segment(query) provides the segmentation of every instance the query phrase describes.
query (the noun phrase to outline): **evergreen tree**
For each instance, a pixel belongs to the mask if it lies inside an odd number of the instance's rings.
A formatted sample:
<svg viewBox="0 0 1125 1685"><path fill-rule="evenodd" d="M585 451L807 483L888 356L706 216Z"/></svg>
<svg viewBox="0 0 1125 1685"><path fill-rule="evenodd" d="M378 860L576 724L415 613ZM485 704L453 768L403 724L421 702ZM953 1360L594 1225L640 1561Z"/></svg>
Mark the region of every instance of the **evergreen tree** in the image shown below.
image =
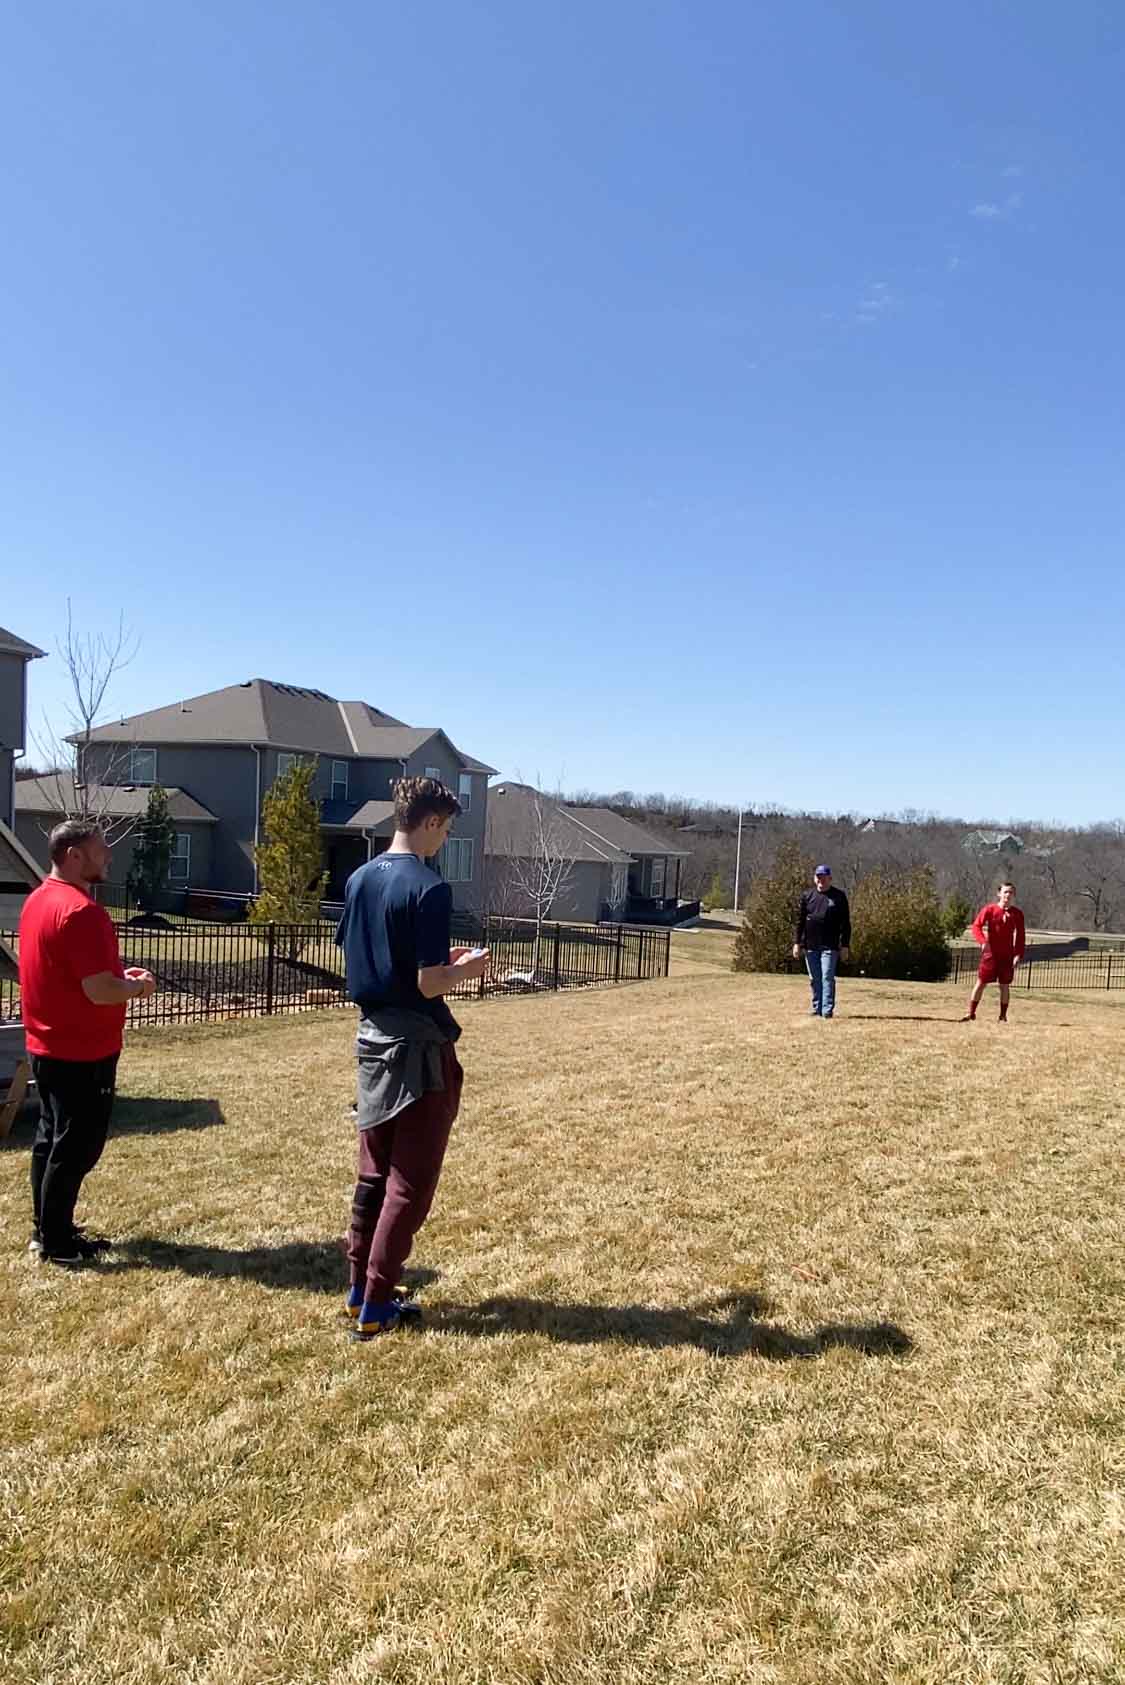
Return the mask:
<svg viewBox="0 0 1125 1685"><path fill-rule="evenodd" d="M317 767L315 758L297 760L287 772L276 779L263 802L262 832L265 840L254 849L260 887L249 916L251 923L301 924L315 922L328 874L323 869L319 806L311 791Z"/></svg>
<svg viewBox="0 0 1125 1685"><path fill-rule="evenodd" d="M811 885L812 862L796 840L782 843L769 874L758 873L753 880L745 914L735 942L733 970L740 971L785 972L790 964L800 894Z"/></svg>
<svg viewBox="0 0 1125 1685"><path fill-rule="evenodd" d="M956 941L962 938L967 928L973 920L975 911L971 902L961 894L954 893L947 901L942 911L942 922L947 938L951 941Z"/></svg>
<svg viewBox="0 0 1125 1685"><path fill-rule="evenodd" d="M168 871L174 845L174 826L168 808L167 794L161 785L157 784L150 789L146 811L134 834L133 856L126 880L127 891L144 911L152 910L160 892L166 888Z"/></svg>

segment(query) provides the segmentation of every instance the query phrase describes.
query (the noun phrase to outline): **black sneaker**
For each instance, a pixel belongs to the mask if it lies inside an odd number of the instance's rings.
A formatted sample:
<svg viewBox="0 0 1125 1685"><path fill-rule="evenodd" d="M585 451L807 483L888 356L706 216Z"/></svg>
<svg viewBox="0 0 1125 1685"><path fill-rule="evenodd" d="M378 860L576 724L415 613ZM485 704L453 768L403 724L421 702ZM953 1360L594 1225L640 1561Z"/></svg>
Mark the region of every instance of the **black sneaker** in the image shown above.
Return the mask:
<svg viewBox="0 0 1125 1685"><path fill-rule="evenodd" d="M89 1234L80 1226L76 1226L73 1233L73 1237L78 1249L82 1250L87 1257L94 1257L112 1249L114 1244L108 1237L96 1234Z"/></svg>

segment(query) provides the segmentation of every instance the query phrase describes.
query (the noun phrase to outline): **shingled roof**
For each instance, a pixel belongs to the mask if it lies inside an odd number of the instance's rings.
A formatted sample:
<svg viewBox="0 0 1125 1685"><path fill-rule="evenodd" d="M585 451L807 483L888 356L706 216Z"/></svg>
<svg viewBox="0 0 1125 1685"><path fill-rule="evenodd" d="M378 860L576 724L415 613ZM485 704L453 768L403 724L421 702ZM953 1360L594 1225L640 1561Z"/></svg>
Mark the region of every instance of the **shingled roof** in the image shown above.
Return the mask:
<svg viewBox="0 0 1125 1685"><path fill-rule="evenodd" d="M0 653L18 655L29 660L45 656L46 652L30 643L4 628L0 626Z"/></svg>
<svg viewBox="0 0 1125 1685"><path fill-rule="evenodd" d="M500 858L527 858L535 856L538 847L536 805L537 798L541 801L558 846L571 860L628 865L630 855L578 823L565 808L527 785L508 781L489 790L485 853Z"/></svg>
<svg viewBox="0 0 1125 1685"><path fill-rule="evenodd" d="M363 701L341 701L318 689L256 678L97 727L90 733L92 742L126 742L139 744L228 745L257 745L342 758L405 760L433 738L442 737L465 770L491 773L496 770L462 753L439 727L413 727Z"/></svg>
<svg viewBox="0 0 1125 1685"><path fill-rule="evenodd" d="M61 782L54 777L18 779L15 786L15 811L48 815L65 812L68 777ZM127 785L99 785L97 793L97 810L115 819L143 815L147 810L150 787ZM171 819L181 822L218 823L217 816L179 787L165 787Z"/></svg>
<svg viewBox="0 0 1125 1685"><path fill-rule="evenodd" d="M689 858L690 852L676 846L607 808L568 806L566 810L571 817L603 839L634 857L649 856L676 858Z"/></svg>

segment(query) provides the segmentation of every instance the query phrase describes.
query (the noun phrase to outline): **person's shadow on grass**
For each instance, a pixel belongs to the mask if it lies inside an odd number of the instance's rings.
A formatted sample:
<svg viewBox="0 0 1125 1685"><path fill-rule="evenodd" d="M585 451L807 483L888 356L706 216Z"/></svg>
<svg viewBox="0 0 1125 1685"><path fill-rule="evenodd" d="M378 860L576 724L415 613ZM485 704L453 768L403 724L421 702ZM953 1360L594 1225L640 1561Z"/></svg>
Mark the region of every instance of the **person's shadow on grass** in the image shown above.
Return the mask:
<svg viewBox="0 0 1125 1685"><path fill-rule="evenodd" d="M760 1294L734 1293L692 1308L657 1308L639 1305L605 1306L497 1296L469 1306L437 1304L425 1306L424 1329L489 1338L509 1333L537 1333L559 1342L582 1344L618 1342L657 1349L690 1344L720 1358L752 1354L775 1361L819 1357L833 1347L849 1347L870 1356L903 1356L914 1347L910 1337L894 1323L825 1323L808 1332L797 1332L769 1319L771 1306Z"/></svg>
<svg viewBox="0 0 1125 1685"><path fill-rule="evenodd" d="M110 1127L110 1139L123 1136L157 1134L183 1130L196 1131L225 1125L225 1120L219 1101L209 1098L157 1098L117 1096L114 1101ZM35 1101L21 1110L9 1134L0 1144L0 1150L29 1150L35 1137L39 1119L39 1104Z"/></svg>
<svg viewBox="0 0 1125 1685"><path fill-rule="evenodd" d="M772 1304L759 1293L733 1293L686 1308L570 1303L510 1296L495 1296L470 1305L436 1302L425 1303L423 1328L430 1333L488 1338L511 1334L536 1334L562 1343L589 1344L618 1342L656 1350L689 1344L720 1358L754 1354L774 1361L818 1357L834 1347L847 1347L870 1356L903 1356L914 1347L911 1338L893 1322L828 1322L806 1332L793 1331L772 1319ZM340 1239L238 1249L176 1242L145 1235L118 1243L102 1271L144 1268L222 1279L247 1279L276 1290L343 1293L345 1274ZM412 1265L402 1272L405 1285L415 1289L439 1280L439 1271Z"/></svg>
<svg viewBox="0 0 1125 1685"><path fill-rule="evenodd" d="M154 1236L137 1236L118 1242L101 1266L101 1273L144 1268L215 1279L246 1279L276 1290L300 1290L342 1295L346 1289L346 1266L340 1238L290 1242L277 1246L262 1245L243 1249L178 1242ZM438 1280L438 1271L410 1266L403 1272L402 1281L413 1289Z"/></svg>

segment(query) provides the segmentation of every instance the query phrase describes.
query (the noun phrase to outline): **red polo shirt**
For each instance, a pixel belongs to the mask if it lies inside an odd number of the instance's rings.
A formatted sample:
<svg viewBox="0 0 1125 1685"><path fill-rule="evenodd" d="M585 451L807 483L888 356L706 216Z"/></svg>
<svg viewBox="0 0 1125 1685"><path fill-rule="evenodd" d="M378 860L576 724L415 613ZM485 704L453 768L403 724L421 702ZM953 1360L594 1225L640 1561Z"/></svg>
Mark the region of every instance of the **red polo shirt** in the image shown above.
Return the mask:
<svg viewBox="0 0 1125 1685"><path fill-rule="evenodd" d="M124 976L116 935L107 912L83 890L50 876L26 898L19 925L19 955L21 1010L27 1048L32 1055L71 1061L97 1061L121 1051L126 1004L98 1006L88 1000L80 984L83 978L103 972Z"/></svg>

